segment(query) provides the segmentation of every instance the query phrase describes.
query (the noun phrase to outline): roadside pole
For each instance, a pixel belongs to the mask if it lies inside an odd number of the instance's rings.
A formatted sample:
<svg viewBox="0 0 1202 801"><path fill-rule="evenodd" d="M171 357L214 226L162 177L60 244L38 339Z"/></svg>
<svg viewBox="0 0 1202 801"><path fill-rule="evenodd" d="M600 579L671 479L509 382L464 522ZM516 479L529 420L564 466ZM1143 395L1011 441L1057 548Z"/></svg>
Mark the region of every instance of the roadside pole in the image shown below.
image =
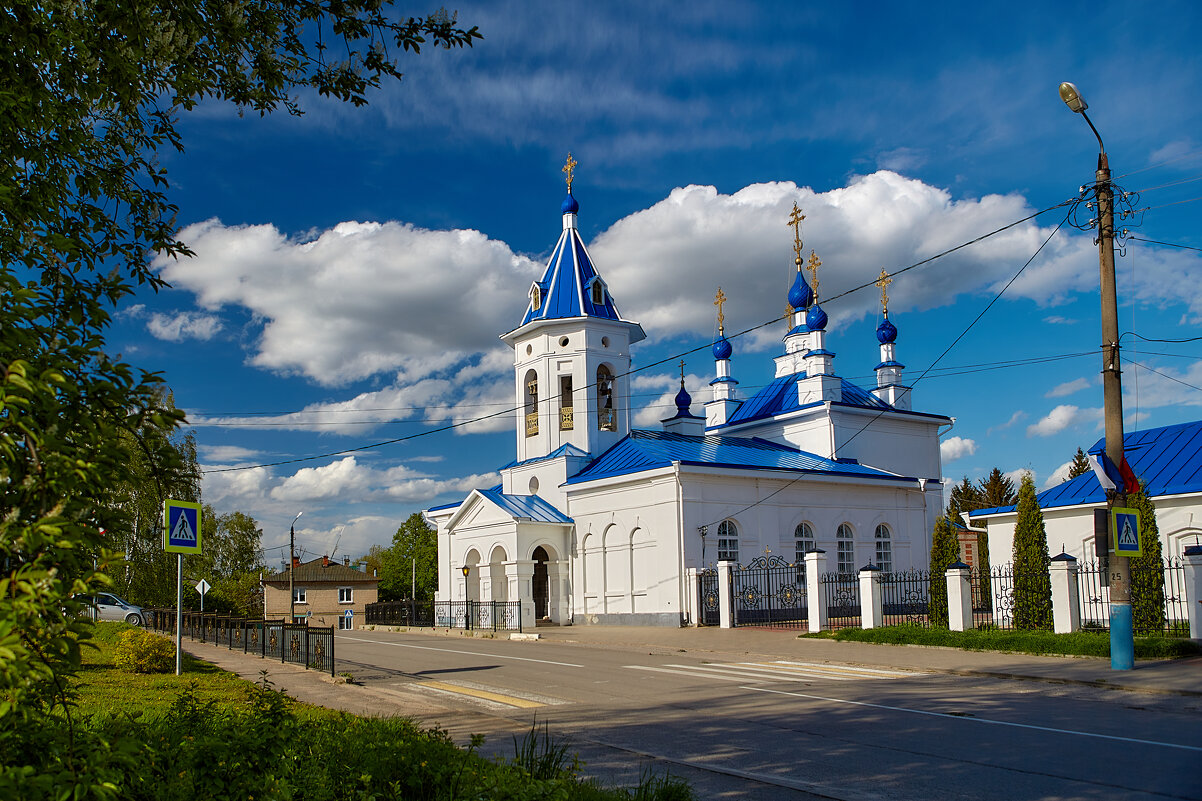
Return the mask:
<svg viewBox="0 0 1202 801"><path fill-rule="evenodd" d="M183 554L200 554L202 549L202 513L200 504L169 499L164 501L164 551L177 554L176 652L176 676L182 673L182 602Z"/></svg>

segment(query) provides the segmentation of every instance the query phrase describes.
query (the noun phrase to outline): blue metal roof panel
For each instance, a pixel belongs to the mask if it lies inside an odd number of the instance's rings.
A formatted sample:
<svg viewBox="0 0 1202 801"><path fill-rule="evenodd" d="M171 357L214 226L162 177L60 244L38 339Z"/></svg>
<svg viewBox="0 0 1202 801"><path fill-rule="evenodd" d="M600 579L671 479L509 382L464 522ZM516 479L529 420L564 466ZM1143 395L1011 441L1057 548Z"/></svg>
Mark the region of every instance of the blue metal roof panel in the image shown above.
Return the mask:
<svg viewBox="0 0 1202 801"><path fill-rule="evenodd" d="M636 430L565 483L570 484L633 473L677 463L727 467L737 469L781 470L873 478L898 479L896 475L859 464L840 462L763 439L731 436L693 436L660 431Z"/></svg>
<svg viewBox="0 0 1202 801"><path fill-rule="evenodd" d="M521 461L512 461L503 466L501 469L507 469L532 464L549 460L563 456L586 457L589 455L586 451L570 443L560 447L554 451L546 455ZM500 489L500 484L493 489Z"/></svg>
<svg viewBox="0 0 1202 801"><path fill-rule="evenodd" d="M727 425L732 425L767 418L801 409L796 388L797 382L807 377L805 373L780 377L775 379L742 404L732 416ZM840 379L842 391L842 400L839 405L885 410L893 410L892 406L866 390L845 379Z"/></svg>
<svg viewBox="0 0 1202 801"><path fill-rule="evenodd" d="M515 518L527 519L536 522L570 524L572 520L546 501L535 495L528 496L505 494L497 490L479 490L480 494Z"/></svg>

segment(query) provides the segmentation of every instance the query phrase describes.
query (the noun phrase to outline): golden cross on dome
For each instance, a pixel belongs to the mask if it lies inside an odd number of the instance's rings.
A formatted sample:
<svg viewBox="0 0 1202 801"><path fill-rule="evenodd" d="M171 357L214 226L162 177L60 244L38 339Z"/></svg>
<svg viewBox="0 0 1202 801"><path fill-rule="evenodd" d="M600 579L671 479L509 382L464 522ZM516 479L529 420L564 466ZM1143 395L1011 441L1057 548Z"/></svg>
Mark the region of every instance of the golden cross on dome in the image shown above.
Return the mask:
<svg viewBox="0 0 1202 801"><path fill-rule="evenodd" d="M724 317L723 306L727 299L727 298L719 286L713 305L718 306L718 326L720 336L723 332Z"/></svg>
<svg viewBox="0 0 1202 801"><path fill-rule="evenodd" d="M817 299L819 282L817 276L818 268L822 263L818 258L812 249L806 268L810 273L811 277L811 287Z"/></svg>
<svg viewBox="0 0 1202 801"><path fill-rule="evenodd" d="M875 283L881 290L882 305L884 313L887 317L887 306L888 302L887 287L893 280L883 267L880 276Z"/></svg>
<svg viewBox="0 0 1202 801"><path fill-rule="evenodd" d="M680 369L680 375L682 386L683 388L685 377L685 362L682 358L679 363Z"/></svg>
<svg viewBox="0 0 1202 801"><path fill-rule="evenodd" d="M791 329L792 322L791 319L791 315L793 314L794 310L791 304L787 302L783 318L786 323L786 328Z"/></svg>
<svg viewBox="0 0 1202 801"><path fill-rule="evenodd" d="M796 202L794 202L788 224L794 228L794 248L799 268L800 268L800 254L802 247L802 241L800 237L800 222L805 219L805 215L801 211Z"/></svg>
<svg viewBox="0 0 1202 801"><path fill-rule="evenodd" d="M565 165L561 171L565 173L568 193L570 194L572 189L572 185L574 178L574 169L578 163L573 158L569 151Z"/></svg>

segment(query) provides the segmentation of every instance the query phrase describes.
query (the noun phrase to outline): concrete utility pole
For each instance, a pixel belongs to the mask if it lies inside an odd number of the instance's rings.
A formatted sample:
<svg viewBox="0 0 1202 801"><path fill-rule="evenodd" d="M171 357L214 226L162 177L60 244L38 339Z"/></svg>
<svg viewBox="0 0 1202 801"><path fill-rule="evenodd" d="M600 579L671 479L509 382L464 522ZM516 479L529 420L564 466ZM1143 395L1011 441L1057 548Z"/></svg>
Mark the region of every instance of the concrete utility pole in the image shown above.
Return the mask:
<svg viewBox="0 0 1202 801"><path fill-rule="evenodd" d="M295 523L303 513L303 511L297 514L290 526L290 545L289 570L290 616L288 622L293 623L295 619L295 602L294 579L294 571L296 562L295 551L295 536L294 527Z"/></svg>
<svg viewBox="0 0 1202 801"><path fill-rule="evenodd" d="M1100 135L1085 112L1088 106L1073 83L1065 82L1059 86L1060 96L1071 110L1082 115L1097 138L1099 151L1095 190L1098 204L1098 235L1100 278L1105 436L1105 455L1117 467L1123 464L1124 454L1117 304L1114 258L1114 202L1108 158ZM1110 648L1112 670L1132 670L1134 665L1133 628L1131 596L1130 561L1128 557L1112 555L1110 561ZM1107 499L1107 513L1115 506L1126 507L1126 494L1120 493ZM1110 546L1113 553L1114 532L1110 531Z"/></svg>

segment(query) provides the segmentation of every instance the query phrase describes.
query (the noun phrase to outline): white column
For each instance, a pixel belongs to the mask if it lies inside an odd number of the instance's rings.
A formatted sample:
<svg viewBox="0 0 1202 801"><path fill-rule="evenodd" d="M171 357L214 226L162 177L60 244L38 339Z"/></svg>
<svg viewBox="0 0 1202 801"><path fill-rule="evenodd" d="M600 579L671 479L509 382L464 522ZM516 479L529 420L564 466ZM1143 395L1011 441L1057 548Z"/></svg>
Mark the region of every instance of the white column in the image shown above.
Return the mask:
<svg viewBox="0 0 1202 801"><path fill-rule="evenodd" d="M971 590L970 567L962 562L957 561L948 566L945 573L947 592L949 629L953 631L964 631L972 628L972 597Z"/></svg>
<svg viewBox="0 0 1202 801"><path fill-rule="evenodd" d="M521 624L523 631L532 631L536 628L535 611L532 590L534 567L534 562L525 560L504 561L508 586L508 601L521 600Z"/></svg>
<svg viewBox="0 0 1202 801"><path fill-rule="evenodd" d="M547 562L548 576L548 611L552 621L560 625L571 625L572 621L569 612L569 603L571 591L570 565L567 561Z"/></svg>
<svg viewBox="0 0 1202 801"><path fill-rule="evenodd" d="M805 554L807 594L808 616L808 630L812 632L822 631L827 625L827 605L825 596L822 592L820 581L821 576L827 572L827 560L825 551L817 549Z"/></svg>
<svg viewBox="0 0 1202 801"><path fill-rule="evenodd" d="M700 626L699 591L699 568L691 567L686 569L685 585L684 612L690 626Z"/></svg>
<svg viewBox="0 0 1202 801"><path fill-rule="evenodd" d="M1080 608L1077 575L1078 568L1076 558L1066 553L1062 553L1050 559L1049 574L1052 598L1054 633L1072 633L1080 629Z"/></svg>
<svg viewBox="0 0 1202 801"><path fill-rule="evenodd" d="M733 628L732 590L732 571L736 564L732 561L721 561L717 563L718 579L719 609L720 628Z"/></svg>
<svg viewBox="0 0 1202 801"><path fill-rule="evenodd" d="M1190 637L1196 640L1202 639L1202 546L1192 545L1184 548L1185 586L1186 603L1189 621Z"/></svg>
<svg viewBox="0 0 1202 801"><path fill-rule="evenodd" d="M882 589L879 580L880 568L870 563L859 571L859 579L861 610L861 628L868 629L880 627L883 622L883 608Z"/></svg>

